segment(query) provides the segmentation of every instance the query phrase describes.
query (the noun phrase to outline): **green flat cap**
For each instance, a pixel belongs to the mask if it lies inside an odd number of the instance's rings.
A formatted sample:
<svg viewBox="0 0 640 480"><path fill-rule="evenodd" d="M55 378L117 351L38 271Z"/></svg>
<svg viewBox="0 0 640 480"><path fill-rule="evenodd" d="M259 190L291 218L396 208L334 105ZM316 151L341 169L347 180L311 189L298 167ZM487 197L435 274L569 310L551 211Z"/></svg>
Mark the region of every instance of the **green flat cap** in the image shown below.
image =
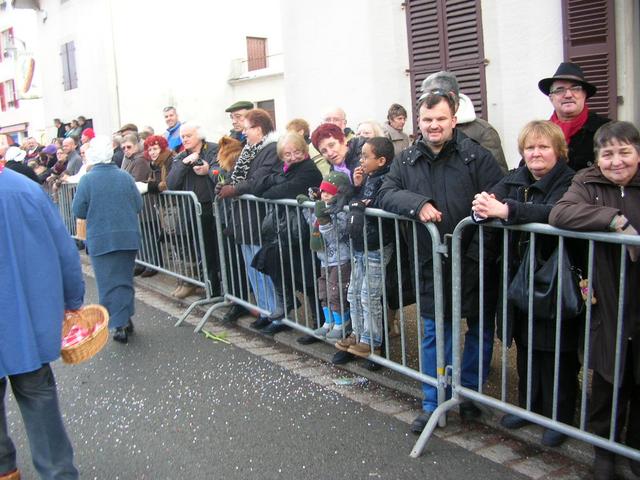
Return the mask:
<svg viewBox="0 0 640 480"><path fill-rule="evenodd" d="M226 109L225 112L230 112L228 113L234 112L238 110L245 109L253 109L255 105L251 102L247 101L238 101L233 104Z"/></svg>

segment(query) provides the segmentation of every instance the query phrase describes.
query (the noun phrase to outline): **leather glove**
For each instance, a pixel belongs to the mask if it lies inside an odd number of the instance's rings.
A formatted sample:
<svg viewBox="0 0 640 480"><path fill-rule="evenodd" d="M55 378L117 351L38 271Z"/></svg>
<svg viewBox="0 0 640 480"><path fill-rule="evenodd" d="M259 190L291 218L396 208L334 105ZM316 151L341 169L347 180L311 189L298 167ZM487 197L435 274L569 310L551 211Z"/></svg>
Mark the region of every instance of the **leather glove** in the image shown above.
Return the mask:
<svg viewBox="0 0 640 480"><path fill-rule="evenodd" d="M216 196L223 199L233 197L237 195L237 193L235 187L231 185L223 185L217 193Z"/></svg>
<svg viewBox="0 0 640 480"><path fill-rule="evenodd" d="M325 225L331 222L331 218L328 212L327 204L323 201L315 201L315 214L319 224Z"/></svg>

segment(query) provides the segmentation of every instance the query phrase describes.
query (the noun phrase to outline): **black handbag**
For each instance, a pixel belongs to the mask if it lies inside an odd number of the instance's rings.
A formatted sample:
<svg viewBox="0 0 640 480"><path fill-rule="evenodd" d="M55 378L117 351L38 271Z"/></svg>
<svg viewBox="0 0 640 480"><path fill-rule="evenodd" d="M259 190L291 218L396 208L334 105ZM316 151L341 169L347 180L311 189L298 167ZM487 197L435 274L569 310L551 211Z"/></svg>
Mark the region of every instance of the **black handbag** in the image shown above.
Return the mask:
<svg viewBox="0 0 640 480"><path fill-rule="evenodd" d="M559 250L557 246L546 260L536 251L534 259L533 300L533 319L555 319L557 307L557 291ZM563 248L563 283L561 291L562 304L561 317L566 320L574 318L580 315L584 308L584 303L579 286L580 278L579 270L573 267L566 250ZM508 301L524 314L528 313L530 264L529 254L530 250L527 245L520 265L509 285L507 293Z"/></svg>

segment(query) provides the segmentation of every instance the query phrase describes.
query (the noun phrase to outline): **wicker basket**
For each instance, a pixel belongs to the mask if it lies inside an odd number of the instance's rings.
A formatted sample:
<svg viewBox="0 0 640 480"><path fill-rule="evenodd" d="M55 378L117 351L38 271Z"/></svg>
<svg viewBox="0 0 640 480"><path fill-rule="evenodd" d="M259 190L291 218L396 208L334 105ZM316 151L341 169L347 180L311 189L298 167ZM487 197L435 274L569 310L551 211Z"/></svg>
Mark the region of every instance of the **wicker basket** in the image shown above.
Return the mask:
<svg viewBox="0 0 640 480"><path fill-rule="evenodd" d="M101 323L101 326L97 329L88 337L76 344L62 349L61 354L62 358L65 363L72 364L80 363L91 358L103 348L108 339L108 329L109 315L107 310L101 305L91 304L84 307L76 312L66 313L63 328L63 339L75 324L87 329L92 329L96 324Z"/></svg>

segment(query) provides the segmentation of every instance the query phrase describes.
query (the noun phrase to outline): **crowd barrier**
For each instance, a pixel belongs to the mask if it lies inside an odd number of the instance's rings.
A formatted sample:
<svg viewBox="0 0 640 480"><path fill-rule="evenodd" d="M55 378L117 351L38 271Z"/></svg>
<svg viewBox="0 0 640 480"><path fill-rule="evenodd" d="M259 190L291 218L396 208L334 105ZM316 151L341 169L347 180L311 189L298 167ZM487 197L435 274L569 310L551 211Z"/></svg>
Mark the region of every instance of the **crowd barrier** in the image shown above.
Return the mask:
<svg viewBox="0 0 640 480"><path fill-rule="evenodd" d="M136 264L158 271L184 282L203 288L205 293L205 298L192 303L185 314L185 316L197 306L210 303L212 299L212 286L206 262L202 261L205 257L202 221L202 206L193 192L177 191L167 191L158 195L152 194L143 194L143 207L139 217L141 237L141 246L136 259ZM76 220L72 210L73 197L77 188L77 184L61 184L57 190L50 195L57 204L65 224L71 236L76 238Z"/></svg>
<svg viewBox="0 0 640 480"><path fill-rule="evenodd" d="M593 297L599 294L593 290L594 267L594 252L598 244L620 245L620 278L617 302L618 308L616 322L614 385L620 380L623 313L629 297L639 293L626 291L627 252L626 246L640 246L640 237L612 233L580 232L557 229L545 224L534 224L506 226L496 221L479 226L469 218L459 223L454 232L452 241L453 273L452 301L453 309L453 335L452 374L451 379L452 398L441 404L431 418L411 454L414 458L420 455L441 416L445 416L447 411L464 401L470 400L508 414L513 414L540 426L562 433L597 447L601 447L636 461L640 461L640 451L623 444L617 439L613 420L607 439L588 432L588 398L591 382L591 371L587 368L590 351L590 337L592 330ZM533 293L533 276L530 276L527 321L527 352L526 405L519 407L517 400L510 398L507 390L508 376L518 374L508 366L508 349L501 343L499 395L488 395L481 387L477 390L466 388L461 381L462 359L461 351L462 319L462 306L461 288L464 275L462 271L461 242L464 232L469 229L477 229L481 245L488 237L499 242L502 235L501 263L498 263L501 289L498 320L502 319L502 328L497 330L504 340L507 336L508 262L511 254L508 240L511 232L523 232L530 235L529 257L525 260L533 270L536 239L554 237L557 242L559 264L557 272L556 307L555 320L547 320L555 323L552 414L549 418L533 411L532 402L532 376L533 329L535 325ZM582 368L579 376L580 384L578 392L578 422L561 422L558 418L559 402L558 398L562 325L565 321L562 314L562 285L569 279L563 278L563 252L567 247L567 241L574 242L572 247L586 253L582 277L587 280L584 319L584 327L578 327L569 333L579 337L579 357ZM488 281L483 266L485 249L480 247L480 303L486 290L481 284ZM619 407L619 389L615 389L609 418L616 418Z"/></svg>
<svg viewBox="0 0 640 480"><path fill-rule="evenodd" d="M533 423L640 462L640 451L620 443L612 426L608 439L588 432L588 398L591 382L590 370L585 367L590 351L591 320L593 307L591 302L595 247L600 242L620 246L620 259L626 259L626 246L640 246L639 237L609 233L567 231L540 224L506 226L497 221L479 225L468 218L460 222L453 233L450 253L434 224L424 224L380 210L366 208L366 217L375 218L381 233L383 224L392 231L392 248L381 251L382 277L386 279L381 292L383 348L379 355L374 352L367 359L408 377L438 388L438 406L412 450L411 456L416 457L421 454L436 426L445 426L447 412L464 401L472 401L498 411L513 414ZM309 335L322 323L323 316L319 301L319 278L323 268L309 247L307 223L302 210L313 211L313 201L300 205L294 200L267 200L246 194L236 199L213 202L223 296L214 297L207 267L200 204L192 192L165 192L160 195L145 195L140 219L142 246L136 263L204 288L206 298L192 303L175 325L181 324L197 305L211 305L194 329L199 332L215 310L237 304L267 317L281 311L283 324ZM585 303L584 328L579 329L581 365L577 422L561 422L557 417L560 359L562 293L558 286L553 381L553 411L550 418L534 412L531 403L532 365L533 297L529 297L527 321L528 342L526 406L519 406L507 389L518 374L509 366L509 349L500 343L499 395L483 392L482 353L478 357L478 390L465 387L461 382L462 360L463 234L475 228L479 247L479 312L480 332L484 322L493 322L495 318L484 318L484 311L485 295L491 282L499 281L500 291L497 317L502 317L502 339L507 335L507 295L510 255L509 234L516 231L529 234L532 246L540 235L556 237L561 258L567 239L583 242L587 256L583 276L587 281L588 296ZM426 235L431 242L437 346L437 375L432 377L423 372L419 257L426 253L408 245L418 245L419 235ZM622 261L619 287L614 384L621 378L622 320L626 297L638 293L625 291L626 262ZM75 236L75 220L71 208L76 186L65 184L53 195L71 235ZM452 361L449 365L445 358L444 331L446 295L451 295L452 341ZM502 244L496 279L485 271L485 247ZM277 285L269 286L265 273L252 278L244 262L249 259L262 270L269 270ZM337 279L342 314L349 308L346 296L347 273ZM451 264L452 277L451 292L443 290L447 256ZM619 393L616 388L610 418L617 418ZM338 259L353 264L354 249L350 240L348 258ZM557 284L563 285L563 270L560 264ZM483 352L483 337L479 334L478 352ZM534 246L528 259L532 267Z"/></svg>
<svg viewBox="0 0 640 480"><path fill-rule="evenodd" d="M238 304L262 315L271 316L277 311L283 315L283 323L305 334L311 334L322 322L323 314L318 300L321 286L318 281L323 269L309 245L309 233L303 210L312 211L314 203L309 201L300 206L295 200L268 200L250 195L244 195L236 199L216 202L216 219L224 297L224 301L211 306L195 328L200 330L214 311L232 304ZM409 266L406 243L410 236L415 245L419 235L426 235L431 245L433 259L434 296L436 331L440 332L442 325L444 297L442 281L443 257L446 253L446 246L441 243L439 232L433 224L424 224L377 209L366 209L366 215L376 219L380 227L385 221L393 239L392 246L382 251L381 262L383 285L380 293L383 317L382 330L383 348L379 355L370 355L368 359L416 380L437 387L439 399L444 402L444 346L441 335L437 333L438 374L432 377L421 372L423 360L421 351L422 327L420 316L421 299L419 293L420 283L417 248L413 252L413 267ZM278 294L273 295L266 275L260 274L253 280L245 264L246 252L249 248L263 271L271 269L271 278L276 279L273 288ZM337 279L341 317L349 307L346 296L349 274L339 275ZM353 261L353 244L349 243L347 258L338 259L349 264ZM368 276L363 280L369 282Z"/></svg>

